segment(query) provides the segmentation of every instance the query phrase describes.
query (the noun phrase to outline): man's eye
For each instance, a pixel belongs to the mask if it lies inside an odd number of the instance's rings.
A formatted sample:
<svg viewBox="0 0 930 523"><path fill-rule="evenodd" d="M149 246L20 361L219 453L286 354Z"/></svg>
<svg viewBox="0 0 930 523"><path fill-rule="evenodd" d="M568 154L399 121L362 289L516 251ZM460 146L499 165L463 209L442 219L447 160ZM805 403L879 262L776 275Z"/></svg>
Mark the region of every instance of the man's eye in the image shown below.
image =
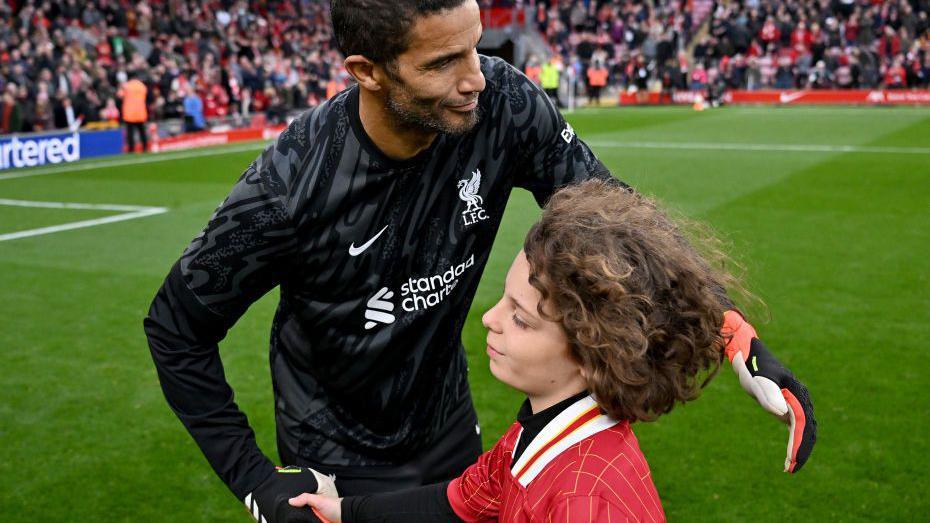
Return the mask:
<svg viewBox="0 0 930 523"><path fill-rule="evenodd" d="M525 329L529 326L523 321L514 313L512 317L514 323L518 328Z"/></svg>
<svg viewBox="0 0 930 523"><path fill-rule="evenodd" d="M440 70L448 68L454 61L454 59L448 59L434 65L432 68L438 70Z"/></svg>

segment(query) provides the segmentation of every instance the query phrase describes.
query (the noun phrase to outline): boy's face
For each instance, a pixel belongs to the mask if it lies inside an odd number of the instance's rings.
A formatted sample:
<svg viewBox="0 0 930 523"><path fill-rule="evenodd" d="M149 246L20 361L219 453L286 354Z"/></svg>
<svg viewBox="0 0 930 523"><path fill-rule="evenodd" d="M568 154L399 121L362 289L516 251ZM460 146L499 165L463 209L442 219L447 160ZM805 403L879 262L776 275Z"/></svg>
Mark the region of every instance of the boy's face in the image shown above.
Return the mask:
<svg viewBox="0 0 930 523"><path fill-rule="evenodd" d="M490 358L490 370L497 379L527 394L533 401L535 410L537 405L549 406L583 390L586 385L579 366L571 357L566 335L559 324L541 318L536 310L542 296L529 282L529 264L522 250L514 261L506 277L504 295L498 303L483 315L483 324L488 329L487 342L487 352Z"/></svg>

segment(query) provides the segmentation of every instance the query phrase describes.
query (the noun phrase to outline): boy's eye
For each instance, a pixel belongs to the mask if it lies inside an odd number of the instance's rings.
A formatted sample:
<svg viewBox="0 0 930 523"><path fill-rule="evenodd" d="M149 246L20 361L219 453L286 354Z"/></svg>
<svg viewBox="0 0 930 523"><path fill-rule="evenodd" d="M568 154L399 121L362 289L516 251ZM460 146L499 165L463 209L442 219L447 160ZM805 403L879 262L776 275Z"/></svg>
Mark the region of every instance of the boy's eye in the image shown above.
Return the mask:
<svg viewBox="0 0 930 523"><path fill-rule="evenodd" d="M523 321L514 313L512 317L514 323L518 328L525 329L529 326Z"/></svg>

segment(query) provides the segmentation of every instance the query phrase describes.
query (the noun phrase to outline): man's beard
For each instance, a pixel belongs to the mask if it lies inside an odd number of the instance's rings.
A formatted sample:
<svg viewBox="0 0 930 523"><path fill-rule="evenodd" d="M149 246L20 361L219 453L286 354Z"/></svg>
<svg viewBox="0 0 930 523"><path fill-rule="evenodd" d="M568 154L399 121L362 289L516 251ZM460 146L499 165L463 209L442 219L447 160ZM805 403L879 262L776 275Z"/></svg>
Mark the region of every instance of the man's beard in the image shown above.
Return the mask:
<svg viewBox="0 0 930 523"><path fill-rule="evenodd" d="M403 82L398 79L391 88L387 90L385 105L397 124L403 127L417 129L422 131L458 135L466 133L475 127L481 119L480 105L468 113L461 113L464 118L459 122L452 122L443 117L443 105L435 105L433 100L416 96Z"/></svg>

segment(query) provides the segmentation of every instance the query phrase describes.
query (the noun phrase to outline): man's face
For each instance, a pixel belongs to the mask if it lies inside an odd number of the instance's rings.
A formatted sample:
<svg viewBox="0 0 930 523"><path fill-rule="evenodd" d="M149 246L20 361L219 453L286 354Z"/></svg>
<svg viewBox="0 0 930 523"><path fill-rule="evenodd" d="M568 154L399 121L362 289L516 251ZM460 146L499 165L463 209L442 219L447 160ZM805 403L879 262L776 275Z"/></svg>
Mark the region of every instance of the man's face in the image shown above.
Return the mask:
<svg viewBox="0 0 930 523"><path fill-rule="evenodd" d="M477 102L479 93L485 89L485 80L481 70L476 48L482 33L479 8L476 2L470 0L456 8L428 16L418 18L411 30L409 48L385 68L388 78L385 87L385 106L400 125L432 132L459 134L469 131L476 125L480 118Z"/></svg>

